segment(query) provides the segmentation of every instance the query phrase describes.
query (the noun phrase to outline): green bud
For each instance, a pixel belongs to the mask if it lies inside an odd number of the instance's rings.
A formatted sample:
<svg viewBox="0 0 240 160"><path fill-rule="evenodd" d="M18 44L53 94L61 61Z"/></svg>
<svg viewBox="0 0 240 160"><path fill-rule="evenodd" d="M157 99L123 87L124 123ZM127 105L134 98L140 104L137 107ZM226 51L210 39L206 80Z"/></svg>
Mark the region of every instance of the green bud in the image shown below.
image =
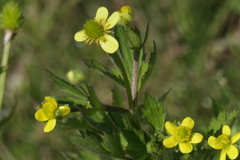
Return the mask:
<svg viewBox="0 0 240 160"><path fill-rule="evenodd" d="M133 11L130 6L123 6L122 8L121 6L120 12L119 10L120 16L118 23L119 24L123 25L128 24L132 21L133 17Z"/></svg>
<svg viewBox="0 0 240 160"><path fill-rule="evenodd" d="M22 12L19 7L17 3L13 1L10 1L3 7L2 12L0 15L0 28L3 29L15 30L20 28L23 22L23 19Z"/></svg>
<svg viewBox="0 0 240 160"><path fill-rule="evenodd" d="M140 50L142 46L140 33L138 29L136 27L135 29L131 27L127 26L126 25L127 36L130 43L130 48L136 51L139 51Z"/></svg>
<svg viewBox="0 0 240 160"><path fill-rule="evenodd" d="M67 73L67 77L70 82L72 83L76 83L83 80L84 78L84 74L81 70L77 69L73 70L71 70Z"/></svg>

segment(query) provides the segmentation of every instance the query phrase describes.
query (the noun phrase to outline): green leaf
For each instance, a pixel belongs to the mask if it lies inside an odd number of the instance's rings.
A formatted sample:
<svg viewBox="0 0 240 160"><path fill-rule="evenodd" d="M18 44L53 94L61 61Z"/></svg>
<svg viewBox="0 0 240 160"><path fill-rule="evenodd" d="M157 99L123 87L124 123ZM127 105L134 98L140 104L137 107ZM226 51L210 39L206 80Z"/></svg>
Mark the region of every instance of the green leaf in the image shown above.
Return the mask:
<svg viewBox="0 0 240 160"><path fill-rule="evenodd" d="M93 152L95 154L106 156L111 156L110 152L109 152L101 145L101 141L102 141L100 137L99 136L95 134L95 136L92 132L92 135L86 135L83 137L84 136L69 135L70 141L74 144L86 150Z"/></svg>
<svg viewBox="0 0 240 160"><path fill-rule="evenodd" d="M147 151L145 142L143 134L141 132L134 129L130 130L122 130L122 133L125 139L127 140L128 144L126 152L132 157L135 159L145 159L147 155Z"/></svg>
<svg viewBox="0 0 240 160"><path fill-rule="evenodd" d="M5 124L6 126L7 121L8 123L12 118L16 110L17 103L15 103L10 113L6 116L1 119L0 124L0 131L2 129Z"/></svg>
<svg viewBox="0 0 240 160"><path fill-rule="evenodd" d="M148 37L149 29L149 23L148 21L147 27L145 33L144 39L142 44L142 48L144 46L146 41Z"/></svg>
<svg viewBox="0 0 240 160"><path fill-rule="evenodd" d="M150 76L152 72L156 61L157 55L157 51L155 42L153 40L154 50L151 54L150 57L148 64L149 64L148 69L144 76L142 81L142 85L140 86L143 86Z"/></svg>
<svg viewBox="0 0 240 160"><path fill-rule="evenodd" d="M124 153L123 150L120 139L119 135L117 134L110 135L105 133L103 138L103 142L102 144L107 150L111 152L112 157L123 159L125 159Z"/></svg>
<svg viewBox="0 0 240 160"><path fill-rule="evenodd" d="M224 105L218 101L214 99L213 100L213 110L214 116L217 116L218 115L220 111L224 109Z"/></svg>
<svg viewBox="0 0 240 160"><path fill-rule="evenodd" d="M225 109L224 111L222 111L219 113L217 118L213 117L210 123L210 125L208 129L208 131L212 131L212 134L214 134L219 130L220 130L223 125L227 124L227 119L226 121L227 115L227 113Z"/></svg>
<svg viewBox="0 0 240 160"><path fill-rule="evenodd" d="M96 70L99 71L109 78L113 80L115 82L122 86L124 86L124 83L121 77L122 76L117 76L117 72L115 70L111 70L115 73L112 74L108 72L104 66L97 62L93 60L89 61L91 60L83 59L84 64L88 66L88 67Z"/></svg>
<svg viewBox="0 0 240 160"><path fill-rule="evenodd" d="M59 128L66 129L70 130L68 129L78 129L87 130L91 130L92 128L91 126L86 120L82 119L81 120L74 118L67 118L66 122L64 123L58 123L57 126Z"/></svg>
<svg viewBox="0 0 240 160"><path fill-rule="evenodd" d="M121 94L117 87L115 87L112 89L112 93L113 105L119 107L123 108L123 103Z"/></svg>
<svg viewBox="0 0 240 160"><path fill-rule="evenodd" d="M166 92L159 98L157 100L158 103L163 103L170 92L171 90L171 88Z"/></svg>
<svg viewBox="0 0 240 160"><path fill-rule="evenodd" d="M64 80L60 78L53 73L48 70L44 69L50 74L50 76L59 87L63 89L61 90L65 93L75 96L79 97L83 99L86 99L86 95L84 94L80 91L73 85L72 85Z"/></svg>
<svg viewBox="0 0 240 160"><path fill-rule="evenodd" d="M131 83L132 79L133 64L134 56L133 51L129 48L130 44L128 38L126 34L126 31L125 26L121 25L117 25L114 30L115 36L117 40L119 43L119 49L122 59L124 67L126 71L129 82Z"/></svg>
<svg viewBox="0 0 240 160"><path fill-rule="evenodd" d="M108 113L106 113L102 111L98 111L94 113L95 114L85 116L84 114L84 118L92 125L98 129L104 132L111 133L109 134L113 133L117 133L118 131L116 127L114 125L111 119L107 114Z"/></svg>
<svg viewBox="0 0 240 160"><path fill-rule="evenodd" d="M104 110L104 107L103 107L98 99L96 94L94 90L91 86L87 86L89 94L89 95L88 99L91 105L94 109L100 110Z"/></svg>
<svg viewBox="0 0 240 160"><path fill-rule="evenodd" d="M146 82L150 76L153 70L156 60L156 45L154 41L153 45L154 43L154 51L155 52L151 53L149 60L145 62L140 60L141 63L140 64L139 82L138 83L138 89L139 91ZM142 55L144 59L144 57L146 56Z"/></svg>
<svg viewBox="0 0 240 160"><path fill-rule="evenodd" d="M163 104L158 104L156 100L149 95L147 94L145 94L144 107L143 109L142 107L142 112L146 120L150 125L155 133L160 131L163 132L165 120L165 114L164 109L162 105Z"/></svg>

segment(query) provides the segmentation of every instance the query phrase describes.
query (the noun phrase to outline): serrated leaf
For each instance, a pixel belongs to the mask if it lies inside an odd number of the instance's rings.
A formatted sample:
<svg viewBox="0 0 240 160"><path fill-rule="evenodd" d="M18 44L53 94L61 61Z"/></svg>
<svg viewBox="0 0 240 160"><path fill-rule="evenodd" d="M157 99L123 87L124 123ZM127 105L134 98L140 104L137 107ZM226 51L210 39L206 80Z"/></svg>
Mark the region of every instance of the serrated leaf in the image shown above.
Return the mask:
<svg viewBox="0 0 240 160"><path fill-rule="evenodd" d="M87 86L89 94L88 100L89 100L91 106L95 109L100 110L104 110L104 108L101 104L94 90L91 86Z"/></svg>
<svg viewBox="0 0 240 160"><path fill-rule="evenodd" d="M114 30L115 36L117 40L119 43L119 50L122 58L123 64L127 74L129 82L131 83L132 79L133 64L134 56L133 51L129 48L130 44L128 38L126 34L126 31L125 26L121 25L117 25Z"/></svg>
<svg viewBox="0 0 240 160"><path fill-rule="evenodd" d="M113 105L119 107L123 108L123 101L122 96L120 92L117 87L115 87L112 89L112 93Z"/></svg>
<svg viewBox="0 0 240 160"><path fill-rule="evenodd" d="M147 28L146 29L144 39L142 44L142 48L144 46L146 41L148 37L149 29L149 21L147 24Z"/></svg>
<svg viewBox="0 0 240 160"><path fill-rule="evenodd" d="M126 152L135 159L142 159L146 158L147 152L146 146L145 142L144 137L141 132L134 129L130 130L122 130L122 133L124 137L127 141L128 142L128 146Z"/></svg>
<svg viewBox="0 0 240 160"><path fill-rule="evenodd" d="M110 152L107 151L101 144L101 140L100 136L99 139L97 136L85 135L85 137L73 135L69 135L70 141L74 144L86 150L90 151L95 154L106 156L111 156Z"/></svg>
<svg viewBox="0 0 240 160"><path fill-rule="evenodd" d="M126 128L126 126L124 122L124 118L121 114L112 112L110 112L108 113L114 123L118 128L123 128L121 129Z"/></svg>
<svg viewBox="0 0 240 160"><path fill-rule="evenodd" d="M226 124L227 124L226 118L227 114L228 113L224 110L225 111L222 111L219 113L217 118L213 117L210 123L210 125L208 129L208 131L212 131L214 135L219 129L221 129L222 126Z"/></svg>
<svg viewBox="0 0 240 160"><path fill-rule="evenodd" d="M54 81L62 90L65 93L75 96L79 97L83 99L86 99L86 95L84 94L80 91L73 85L60 78L53 73L48 70L44 69L50 74L50 76Z"/></svg>
<svg viewBox="0 0 240 160"><path fill-rule="evenodd" d="M165 114L164 109L162 105L162 104L157 103L157 101L149 95L147 94L145 94L144 107L143 109L142 107L142 112L146 120L150 125L155 133L161 131L163 131L164 127L165 119Z"/></svg>
<svg viewBox="0 0 240 160"><path fill-rule="evenodd" d="M145 62L142 62L142 64L140 68L139 75L138 86L138 90L139 92L142 86L142 83L143 77L147 71L149 67L149 61Z"/></svg>
<svg viewBox="0 0 240 160"><path fill-rule="evenodd" d="M111 118L107 115L108 114L102 111L98 111L91 115L90 115L85 116L84 114L84 118L92 125L100 130L104 132L111 133L109 134L118 132L117 128L116 128L111 120Z"/></svg>
<svg viewBox="0 0 240 160"><path fill-rule="evenodd" d="M115 82L121 85L122 86L124 86L124 83L121 77L122 76L117 76L108 72L104 66L97 62L93 60L89 61L91 60L83 59L84 64L88 66L88 67L96 70L102 73L106 76L111 79ZM115 73L116 75L116 72Z"/></svg>
<svg viewBox="0 0 240 160"><path fill-rule="evenodd" d="M239 111L237 110L233 110L232 112L228 113L227 117L227 121L229 121L229 122L236 118L237 118Z"/></svg>
<svg viewBox="0 0 240 160"><path fill-rule="evenodd" d="M121 143L120 138L118 134L111 134L113 135L107 134L105 133L103 138L103 142L102 144L107 150L111 152L112 157L123 159L125 159L124 153L123 150Z"/></svg>
<svg viewBox="0 0 240 160"><path fill-rule="evenodd" d="M138 83L138 89L139 91L146 82L150 76L153 70L156 60L156 45L154 41L153 45L154 43L154 49L153 53L151 53L149 60L145 62L143 61L139 61L141 62L140 65L139 82Z"/></svg>
<svg viewBox="0 0 240 160"><path fill-rule="evenodd" d="M156 60L157 56L157 50L155 42L153 40L154 50L151 54L150 57L148 64L149 64L148 69L143 78L142 82L142 86L143 86L150 76L152 72L155 65Z"/></svg>

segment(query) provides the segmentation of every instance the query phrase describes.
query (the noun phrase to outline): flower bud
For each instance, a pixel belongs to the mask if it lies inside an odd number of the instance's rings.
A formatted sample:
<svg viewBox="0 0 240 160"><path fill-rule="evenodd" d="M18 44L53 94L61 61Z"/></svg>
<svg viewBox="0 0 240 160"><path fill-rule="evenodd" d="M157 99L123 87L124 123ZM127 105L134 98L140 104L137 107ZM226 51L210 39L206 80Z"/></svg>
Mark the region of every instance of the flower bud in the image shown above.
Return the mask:
<svg viewBox="0 0 240 160"><path fill-rule="evenodd" d="M1 14L0 15L0 28L3 29L15 30L20 28L23 22L23 19L22 12L17 3L13 1L10 1L4 6Z"/></svg>
<svg viewBox="0 0 240 160"><path fill-rule="evenodd" d="M128 24L132 21L133 17L133 11L130 6L123 6L122 8L121 6L120 12L119 10L120 16L118 23L119 24L123 25Z"/></svg>

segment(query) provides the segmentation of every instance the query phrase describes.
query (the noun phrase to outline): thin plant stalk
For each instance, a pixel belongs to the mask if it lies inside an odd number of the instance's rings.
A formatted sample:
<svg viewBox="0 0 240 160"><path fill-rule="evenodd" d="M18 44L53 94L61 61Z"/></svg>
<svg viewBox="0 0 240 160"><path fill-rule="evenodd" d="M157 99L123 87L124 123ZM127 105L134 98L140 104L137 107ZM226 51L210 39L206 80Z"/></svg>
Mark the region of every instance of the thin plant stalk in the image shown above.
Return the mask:
<svg viewBox="0 0 240 160"><path fill-rule="evenodd" d="M3 54L2 56L1 67L7 67L8 63L10 48L11 44L11 40L13 33L13 31L11 30L6 30L5 32L3 44L4 44ZM0 78L0 113L1 115L1 111L3 98L5 87L7 71L3 71L5 72L1 73Z"/></svg>

